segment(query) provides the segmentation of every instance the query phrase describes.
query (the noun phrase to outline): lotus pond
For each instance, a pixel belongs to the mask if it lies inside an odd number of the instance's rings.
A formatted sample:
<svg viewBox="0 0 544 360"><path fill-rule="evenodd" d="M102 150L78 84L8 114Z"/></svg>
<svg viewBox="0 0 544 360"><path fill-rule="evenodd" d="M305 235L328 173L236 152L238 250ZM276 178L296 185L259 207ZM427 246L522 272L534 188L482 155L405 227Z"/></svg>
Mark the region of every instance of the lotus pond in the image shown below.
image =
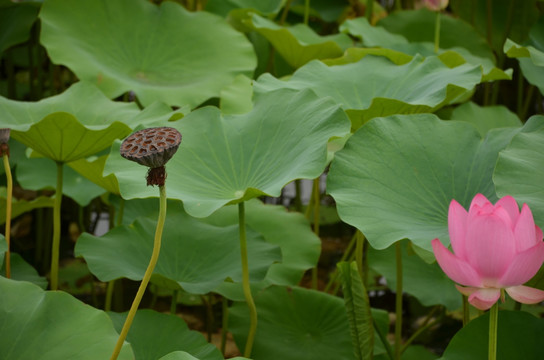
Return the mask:
<svg viewBox="0 0 544 360"><path fill-rule="evenodd" d="M0 327L0 360L122 359L160 360L321 360L542 359L544 331L544 107L544 3L536 0L378 0L59 0L25 1L0 0Z"/></svg>

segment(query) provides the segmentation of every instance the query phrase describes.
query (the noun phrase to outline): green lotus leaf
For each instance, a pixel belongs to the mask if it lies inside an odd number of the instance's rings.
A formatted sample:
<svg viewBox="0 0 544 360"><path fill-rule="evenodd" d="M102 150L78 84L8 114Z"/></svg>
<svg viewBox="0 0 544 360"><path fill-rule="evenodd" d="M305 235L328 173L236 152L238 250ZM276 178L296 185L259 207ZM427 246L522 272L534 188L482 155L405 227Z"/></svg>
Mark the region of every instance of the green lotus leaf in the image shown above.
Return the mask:
<svg viewBox="0 0 544 360"><path fill-rule="evenodd" d="M449 279L441 269L436 262L432 264L427 263L414 253L408 250L408 244L405 240L402 245L403 291L417 298L422 305L427 306L431 306L439 304L444 305L448 310L453 311L461 308L461 296L455 287L454 283ZM368 258L370 267L378 273L384 276L390 289L395 289L397 281L396 273L395 250L395 246L391 246L383 250L377 250L369 248Z"/></svg>
<svg viewBox="0 0 544 360"><path fill-rule="evenodd" d="M2 335L0 339L0 358L14 360L38 359L43 360L75 359L84 360L106 359L110 357L118 337L108 316L103 312L95 309L83 303L64 292L56 291L46 292L34 285L26 282L16 281L0 277L0 331ZM125 343L118 359L134 359L130 346Z"/></svg>
<svg viewBox="0 0 544 360"><path fill-rule="evenodd" d="M474 126L465 122L442 121L432 114L394 116L374 119L363 126L349 139L344 148L336 154L329 171L327 190L335 199L340 218L363 232L373 247L377 249L384 249L399 240L407 238L423 249L431 251L431 240L438 237L446 246L449 240L447 222L448 207L453 198L467 208L476 193L482 193L492 201L497 200L491 178L499 151L506 147L518 128L492 129L483 140Z"/></svg>
<svg viewBox="0 0 544 360"><path fill-rule="evenodd" d="M349 325L343 299L322 292L296 287L285 287L273 286L254 294L258 315L257 335L253 347L252 358L264 360L273 359L297 360L302 359L329 360L355 359L351 341ZM249 324L248 309L246 303L238 302L231 307L229 313L229 327L239 348L243 348L246 341ZM372 309L372 316L383 331L387 334L388 318L385 311ZM374 354L377 355L385 352L382 344L376 336Z"/></svg>
<svg viewBox="0 0 544 360"><path fill-rule="evenodd" d="M68 166L90 181L111 193L119 195L120 193L117 178L112 174L105 176L102 175L108 155L101 155L103 156L92 158L83 158L69 163Z"/></svg>
<svg viewBox="0 0 544 360"><path fill-rule="evenodd" d="M505 310L499 311L498 318L497 349L497 359L501 360L516 359L538 359L540 353L542 348L539 336L534 335L544 333L544 320L536 317L524 311L510 311ZM451 340L443 355L440 359L445 360L477 360L487 358L488 354L489 322L489 314L488 312L473 320L460 330Z"/></svg>
<svg viewBox="0 0 544 360"><path fill-rule="evenodd" d="M408 44L408 40L404 36L390 32L381 26L372 26L365 17L358 17L354 19L348 19L341 25L339 29L341 32L350 34L360 39L365 47L378 47L387 48L399 44Z"/></svg>
<svg viewBox="0 0 544 360"><path fill-rule="evenodd" d="M342 65L348 64L357 62L367 55L371 55L385 57L393 63L397 65L403 65L408 63L413 60L413 56L406 54L402 52L390 49L384 48L348 48L341 57L332 59L325 59L321 61L329 66Z"/></svg>
<svg viewBox="0 0 544 360"><path fill-rule="evenodd" d="M239 234L237 225L217 226L207 224L186 214L179 208L169 208L169 215L166 221L162 239L161 253L154 273L175 281L187 292L202 294L208 293L228 278L240 282L242 277L240 262ZM109 281L123 276L133 280L141 280L151 256L156 220L141 218L131 225L117 227L101 237L96 237L87 233L80 235L75 250L76 255L84 257L92 273L102 281ZM281 259L280 247L265 242L260 235L250 228L247 228L250 277L252 281L262 281L272 263Z"/></svg>
<svg viewBox="0 0 544 360"><path fill-rule="evenodd" d="M17 3L7 0L2 0L0 3L0 54L10 47L17 44L23 43L29 39L32 26L36 20L40 8L38 3Z"/></svg>
<svg viewBox="0 0 544 360"><path fill-rule="evenodd" d="M41 40L53 62L67 66L82 80L94 83L111 99L129 91L134 91L143 105L159 100L171 105L179 106L188 104L193 107L212 97L218 96L220 89L231 83L237 74L251 75L256 65L256 58L250 42L218 16L205 12L190 12L174 2L167 1L158 6L144 0L124 0L112 2L107 0L87 0L79 2L77 8L68 0L52 0L44 3L40 16L42 27Z"/></svg>
<svg viewBox="0 0 544 360"><path fill-rule="evenodd" d="M43 289L46 289L48 285L48 281L46 278L39 275L36 269L29 264L17 253L11 252L10 261L11 259L11 277L13 280L30 282ZM5 277L5 265L0 265L1 269L0 273ZM4 255L0 249L0 257L4 260Z"/></svg>
<svg viewBox="0 0 544 360"><path fill-rule="evenodd" d="M402 35L410 42L425 42L434 43L434 33L436 18L436 13L423 8L419 10L409 10L393 12L378 22L378 25L383 27L391 33ZM441 14L440 37L440 48L447 49L458 47L466 48L471 53L476 56L493 60L494 56L484 37L481 36L471 25L464 21L445 14Z"/></svg>
<svg viewBox="0 0 544 360"><path fill-rule="evenodd" d="M12 219L13 219L19 216L34 209L48 207L53 207L54 200L52 198L44 196L39 196L34 199L30 200L12 198ZM0 225L4 224L6 219L6 206L0 206ZM0 187L0 204L5 204L6 200L6 187Z"/></svg>
<svg viewBox="0 0 544 360"><path fill-rule="evenodd" d="M314 59L320 59L333 58L341 56L345 49L353 45L351 39L345 34L340 34L320 36L314 32L311 28L304 24L297 24L293 26L287 27L280 26L273 22L256 14L252 14L246 23L263 36L271 43L279 54L285 59L287 63L295 68L299 68L308 62Z"/></svg>
<svg viewBox="0 0 544 360"><path fill-rule="evenodd" d="M498 196L512 195L519 204L527 203L531 209L537 225L544 226L544 189L542 186L542 179L544 179L544 117L540 116L535 116L528 121L524 127L523 131L516 135L506 149L500 152L493 178ZM539 125L538 129L532 131L531 126Z"/></svg>
<svg viewBox="0 0 544 360"><path fill-rule="evenodd" d="M159 313L151 310L139 310L136 314L134 321L128 334L126 341L130 343L136 358L140 360L155 360L176 350L180 351L182 350L200 360L223 360L220 351L212 344L208 343L202 334L189 329L186 323L179 317L172 315ZM109 315L117 331L121 332L123 326L126 318L126 313L119 314L110 312Z"/></svg>
<svg viewBox="0 0 544 360"><path fill-rule="evenodd" d="M243 75L239 75L235 79L233 83L220 91L220 109L223 114L240 114L248 112L252 109L253 103L252 105L253 88L251 79Z"/></svg>
<svg viewBox="0 0 544 360"><path fill-rule="evenodd" d="M281 81L267 74L261 76L254 86L256 92L267 92L278 88L311 89L320 97L331 97L347 112L352 122L352 128L356 129L371 118L396 114L433 112L470 90L481 81L481 72L479 67L466 64L451 69L446 66L436 57L429 57L423 60L417 55L410 63L398 66L380 57L366 56L357 63L329 67L318 61L312 61L300 69L287 81Z"/></svg>
<svg viewBox="0 0 544 360"><path fill-rule="evenodd" d="M352 4L347 0L330 1L328 0L313 0L309 3L310 9L310 17L321 19L326 22L336 22L349 8ZM290 11L303 16L305 11L306 0L294 0L291 4ZM379 5L375 4L373 9L377 9Z"/></svg>
<svg viewBox="0 0 544 360"><path fill-rule="evenodd" d="M176 351L171 353L170 353L160 358L159 360L200 360L189 354L183 351Z"/></svg>
<svg viewBox="0 0 544 360"><path fill-rule="evenodd" d="M0 234L0 266L4 265L3 264L4 258L3 254L7 251L7 243L5 239L4 235Z"/></svg>
<svg viewBox="0 0 544 360"><path fill-rule="evenodd" d="M451 120L467 121L473 124L478 130L483 138L491 129L505 127L518 127L522 126L520 119L505 106L494 106L482 107L472 102L468 102L454 109L451 116Z"/></svg>
<svg viewBox="0 0 544 360"><path fill-rule="evenodd" d="M37 190L50 189L54 190L56 186L57 174L56 167L52 160L45 158L38 158L30 159L26 158L18 163L16 170L16 176L19 183L22 187L28 190ZM92 200L105 192L104 188L99 187L76 172L68 166L63 166L63 194L71 198L82 206L88 205ZM45 199L41 200L45 203Z"/></svg>
<svg viewBox="0 0 544 360"><path fill-rule="evenodd" d="M329 99L320 99L310 91L280 90L257 96L252 110L246 114L222 116L216 107L204 107L171 124L183 134L183 139L177 152L166 166L167 176L168 197L183 200L186 211L192 216L201 217L207 216L226 204L244 201L260 195L279 196L284 185L298 178L315 178L324 170L327 163L327 141L332 137L343 136L349 132L349 122L342 110ZM106 163L105 174L113 172L118 179L122 197L126 199L157 196L157 190L144 187L146 168L135 163L130 164L118 154L119 142L112 145L112 151Z"/></svg>

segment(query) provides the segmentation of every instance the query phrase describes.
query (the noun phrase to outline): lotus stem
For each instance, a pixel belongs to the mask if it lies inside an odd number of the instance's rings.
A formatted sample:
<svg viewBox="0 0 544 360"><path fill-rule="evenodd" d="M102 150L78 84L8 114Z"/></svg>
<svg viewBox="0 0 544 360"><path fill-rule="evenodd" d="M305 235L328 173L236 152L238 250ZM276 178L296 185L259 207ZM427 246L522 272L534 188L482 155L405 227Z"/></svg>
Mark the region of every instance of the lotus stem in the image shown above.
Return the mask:
<svg viewBox="0 0 544 360"><path fill-rule="evenodd" d="M463 314L463 327L467 325L470 321L469 305L468 301L468 297L464 295L462 295Z"/></svg>
<svg viewBox="0 0 544 360"><path fill-rule="evenodd" d="M222 320L221 337L220 350L223 356L224 357L225 357L226 347L226 341L228 330L228 320L229 314L228 303L228 299L224 297L222 299Z"/></svg>
<svg viewBox="0 0 544 360"><path fill-rule="evenodd" d="M165 185L159 186L160 194L160 204L159 215L155 235L152 255L149 263L132 304L119 337L110 360L114 360L117 359L135 316L140 303L159 257L162 235L166 216L167 202Z"/></svg>
<svg viewBox="0 0 544 360"><path fill-rule="evenodd" d="M436 15L435 27L434 42L434 52L437 54L439 50L440 36L441 15L441 12L437 10Z"/></svg>
<svg viewBox="0 0 544 360"><path fill-rule="evenodd" d="M50 281L50 286L51 290L57 290L58 286L59 253L60 249L61 227L61 211L63 184L63 162L57 162L57 180L53 212L53 232L51 260Z"/></svg>
<svg viewBox="0 0 544 360"><path fill-rule="evenodd" d="M240 244L242 268L242 282L244 295L249 309L250 317L250 326L244 352L244 357L250 357L254 340L257 327L257 311L251 292L249 276L249 271L247 249L247 244L245 222L245 206L243 201L238 204L239 216L239 230Z"/></svg>
<svg viewBox="0 0 544 360"><path fill-rule="evenodd" d="M318 177L313 180L313 187L312 194L314 206L314 216L313 223L314 225L313 230L315 235L319 238L320 228L320 190L319 185L320 177ZM318 288L318 263L312 270L312 289L317 290Z"/></svg>
<svg viewBox="0 0 544 360"><path fill-rule="evenodd" d="M112 299L113 297L113 293L115 285L115 280L112 280L108 282L106 292L104 310L106 312L111 310Z"/></svg>
<svg viewBox="0 0 544 360"><path fill-rule="evenodd" d="M369 24L373 24L372 23L373 10L374 0L367 0L366 5L365 14L367 21L368 19Z"/></svg>
<svg viewBox="0 0 544 360"><path fill-rule="evenodd" d="M401 356L402 344L402 324L403 306L402 302L403 284L402 261L402 254L401 243L397 242L395 245L396 255L396 278L397 282L396 287L396 302L395 309L396 313L395 330L395 359L400 360Z"/></svg>
<svg viewBox="0 0 544 360"><path fill-rule="evenodd" d="M488 358L490 360L496 360L497 352L497 340L498 318L498 300L491 308L489 313L490 317L489 330L489 337Z"/></svg>
<svg viewBox="0 0 544 360"><path fill-rule="evenodd" d="M11 226L12 204L13 180L9 163L9 157L7 153L2 154L7 183L6 208L5 236L7 246L7 250L5 254L5 272L6 278L11 278L10 245Z"/></svg>
<svg viewBox="0 0 544 360"><path fill-rule="evenodd" d="M305 0L304 17L304 24L307 25L308 25L309 21L310 3L310 0Z"/></svg>

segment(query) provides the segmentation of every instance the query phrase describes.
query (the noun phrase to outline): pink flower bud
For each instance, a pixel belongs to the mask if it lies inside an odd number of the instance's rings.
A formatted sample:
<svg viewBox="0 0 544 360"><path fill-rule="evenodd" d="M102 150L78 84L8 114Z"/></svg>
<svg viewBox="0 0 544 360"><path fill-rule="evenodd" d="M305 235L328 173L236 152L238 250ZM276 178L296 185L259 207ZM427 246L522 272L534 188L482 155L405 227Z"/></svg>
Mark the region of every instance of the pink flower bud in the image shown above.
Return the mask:
<svg viewBox="0 0 544 360"><path fill-rule="evenodd" d="M449 0L422 0L422 5L430 10L435 11L440 11L444 9L448 6Z"/></svg>

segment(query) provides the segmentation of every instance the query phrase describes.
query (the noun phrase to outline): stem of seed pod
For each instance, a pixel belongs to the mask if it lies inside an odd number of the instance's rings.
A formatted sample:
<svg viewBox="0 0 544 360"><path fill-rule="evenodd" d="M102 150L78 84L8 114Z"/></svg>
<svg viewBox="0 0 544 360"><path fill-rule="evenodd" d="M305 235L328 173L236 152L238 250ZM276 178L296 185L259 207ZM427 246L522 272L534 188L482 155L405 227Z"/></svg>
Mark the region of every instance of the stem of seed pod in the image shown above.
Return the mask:
<svg viewBox="0 0 544 360"><path fill-rule="evenodd" d="M53 213L53 229L52 252L50 276L50 286L51 290L58 290L58 278L59 258L59 254L61 231L61 207L62 199L63 177L63 162L57 162L57 180L54 204Z"/></svg>
<svg viewBox="0 0 544 360"><path fill-rule="evenodd" d="M245 224L245 209L244 202L240 202L238 205L239 211L239 228L240 244L242 267L242 281L244 295L250 312L250 326L243 356L249 358L251 354L252 348L257 327L257 311L251 292L249 276L249 271L247 249L246 231Z"/></svg>
<svg viewBox="0 0 544 360"><path fill-rule="evenodd" d="M5 272L6 278L11 278L10 245L11 224L12 204L13 182L9 161L8 154L3 151L3 159L4 167L6 175L7 183L6 209L5 237L7 245L7 250L5 254Z"/></svg>
<svg viewBox="0 0 544 360"><path fill-rule="evenodd" d="M165 186L159 186L160 194L160 204L159 215L155 234L153 250L150 261L144 275L130 309L119 337L111 357L110 360L114 360L117 359L120 353L124 342L126 338L135 316L140 303L150 279L159 257L162 236L166 215L166 207L167 203Z"/></svg>

